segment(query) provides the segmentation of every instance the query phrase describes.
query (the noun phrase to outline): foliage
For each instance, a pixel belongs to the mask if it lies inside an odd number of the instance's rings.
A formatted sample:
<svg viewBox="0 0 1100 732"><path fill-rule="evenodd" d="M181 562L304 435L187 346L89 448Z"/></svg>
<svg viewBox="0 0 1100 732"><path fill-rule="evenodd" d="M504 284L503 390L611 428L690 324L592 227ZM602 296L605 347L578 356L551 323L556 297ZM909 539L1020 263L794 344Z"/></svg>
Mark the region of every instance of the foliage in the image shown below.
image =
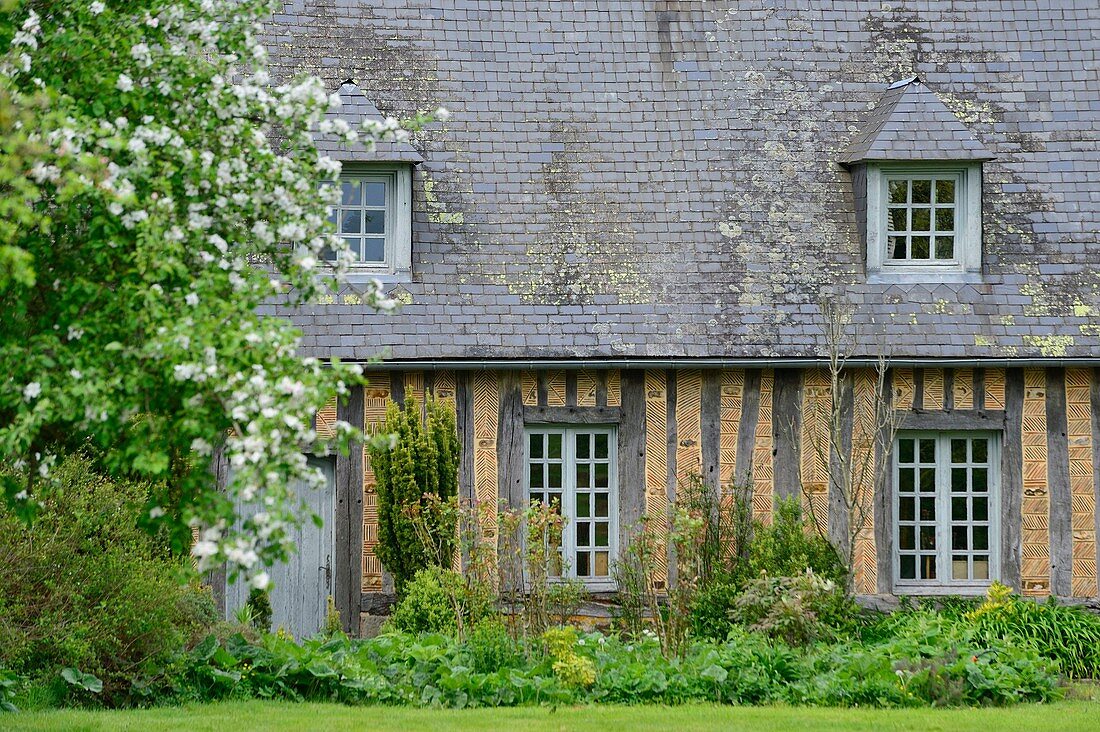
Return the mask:
<svg viewBox="0 0 1100 732"><path fill-rule="evenodd" d="M257 630L263 632L270 632L273 616L273 612L268 591L255 587L250 589L245 607L247 611L247 622Z"/></svg>
<svg viewBox="0 0 1100 732"><path fill-rule="evenodd" d="M197 647L183 664L164 677L153 698L171 702L250 697L337 701L348 703L462 707L534 704L648 703L679 704L698 702L856 706L980 705L1053 700L1061 694L1054 664L1039 657L1031 648L1003 644L977 645L950 631L949 623L914 617L889 642L824 644L798 649L756 633L734 630L725 641L689 643L680 657L666 657L657 638L647 635L628 641L595 633L581 634L570 628L548 630L539 643L546 652L509 655L506 663L494 667L478 664L472 638L482 636L480 624L465 644L447 636L390 634L365 641L317 638L298 644L270 635L255 645L238 638L219 644L212 640ZM492 632L494 647L508 635L499 624Z"/></svg>
<svg viewBox="0 0 1100 732"><path fill-rule="evenodd" d="M562 578L549 585L546 598L551 617L561 626L566 626L577 613L588 598L589 593L583 580L576 578Z"/></svg>
<svg viewBox="0 0 1100 732"><path fill-rule="evenodd" d="M458 633L460 625L470 626L490 614L490 605L483 595L468 590L464 576L458 572L431 566L419 571L407 585L405 594L398 603L389 621L395 629L411 633L440 633L454 635ZM459 611L456 618L456 597Z"/></svg>
<svg viewBox="0 0 1100 732"><path fill-rule="evenodd" d="M783 641L790 646L803 646L818 640L835 636L839 629L850 626L859 609L837 584L808 571L795 577L770 577L765 574L746 584L742 593L735 601L731 618L752 630Z"/></svg>
<svg viewBox="0 0 1100 732"><path fill-rule="evenodd" d="M340 614L337 608L333 597L329 595L326 600L326 612L324 622L321 631L322 634L331 636L343 632L343 622Z"/></svg>
<svg viewBox="0 0 1100 732"><path fill-rule="evenodd" d="M7 712L14 712L18 710L14 703L15 699L20 687L25 679L20 675L8 670L0 668L0 711Z"/></svg>
<svg viewBox="0 0 1100 732"><path fill-rule="evenodd" d="M477 673L488 673L505 670L522 665L524 658L517 643L512 637L508 627L497 618L485 618L474 624L468 634L466 646L470 659L471 668Z"/></svg>
<svg viewBox="0 0 1100 732"><path fill-rule="evenodd" d="M418 571L432 565L449 566L455 550L457 516L451 499L456 496L459 449L454 413L429 394L423 406L413 398L406 398L403 410L393 401L389 405L382 430L394 436L392 445L374 444L369 447L371 465L377 479L379 538L376 554L393 577L398 596L403 595L406 585Z"/></svg>
<svg viewBox="0 0 1100 732"><path fill-rule="evenodd" d="M692 515L700 518L703 523L699 549L699 585L703 588L729 577L737 576L743 572L749 553L753 533L752 510L752 483L733 484L716 491L698 474L689 474L678 488L678 503Z"/></svg>
<svg viewBox="0 0 1100 732"><path fill-rule="evenodd" d="M144 505L150 488L144 484L112 481L93 472L88 459L72 455L53 470L59 489L46 500L30 526L0 508L0 666L36 679L55 679L66 666L101 679L105 697L117 696L142 669L162 662L213 617L212 599L194 585L182 581L189 577L187 563L171 556L164 542L150 536L135 524L136 506Z"/></svg>
<svg viewBox="0 0 1100 732"><path fill-rule="evenodd" d="M1100 617L1076 607L1060 605L1052 598L1042 604L1013 595L1010 589L996 582L990 589L985 603L965 616L979 638L988 641L1000 640L1027 643L1033 647L1043 656L1057 661L1063 673L1073 678L1100 679Z"/></svg>
<svg viewBox="0 0 1100 732"><path fill-rule="evenodd" d="M315 78L273 81L267 69L260 27L281 4L267 0L134 0L126 3L77 0L20 0L0 8L0 312L0 459L12 469L0 482L1 500L28 519L56 486L50 475L58 457L92 443L109 474L152 483L141 514L150 531L165 529L176 552L192 550L191 527L203 533L192 549L202 572L228 561L231 576L243 571L256 586L266 586L265 564L288 557L300 509L291 487L297 480L316 487L324 477L306 463L301 444L345 447L357 431L341 421L333 439L319 439L310 422L318 409L361 379L359 367L300 358L299 331L283 318L260 316L261 305L277 298L290 306L331 298L352 255L328 222L328 210L340 164L316 151L312 134L333 134L349 142L404 137L430 118L365 124L359 130L323 116L339 101ZM227 492L216 491L210 476L212 454L219 445L233 468ZM366 308L391 309L396 305L375 281L356 296ZM265 506L238 524L233 520L237 500Z"/></svg>

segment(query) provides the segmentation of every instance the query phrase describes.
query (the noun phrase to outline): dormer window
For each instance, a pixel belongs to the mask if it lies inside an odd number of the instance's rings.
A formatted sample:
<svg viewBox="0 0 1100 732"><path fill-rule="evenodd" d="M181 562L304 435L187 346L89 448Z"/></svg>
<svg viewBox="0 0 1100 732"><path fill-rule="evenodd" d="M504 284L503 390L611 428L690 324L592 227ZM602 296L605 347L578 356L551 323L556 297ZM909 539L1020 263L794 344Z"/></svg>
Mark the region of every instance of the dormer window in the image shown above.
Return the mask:
<svg viewBox="0 0 1100 732"><path fill-rule="evenodd" d="M992 157L975 137L919 79L914 78L892 85L841 162L851 168L861 235L866 247L866 266L869 280L943 281L981 277L981 196L982 162Z"/></svg>
<svg viewBox="0 0 1100 732"><path fill-rule="evenodd" d="M412 216L411 211L413 166L424 161L418 151L407 141L387 140L370 147L361 143L347 144L335 135L317 135L317 150L342 163L339 201L330 214L330 219L355 257L348 279L354 281L357 276L378 277L384 280L405 281L411 279ZM355 129L366 120L382 121L383 115L350 79L340 87L341 108L327 116L342 119Z"/></svg>

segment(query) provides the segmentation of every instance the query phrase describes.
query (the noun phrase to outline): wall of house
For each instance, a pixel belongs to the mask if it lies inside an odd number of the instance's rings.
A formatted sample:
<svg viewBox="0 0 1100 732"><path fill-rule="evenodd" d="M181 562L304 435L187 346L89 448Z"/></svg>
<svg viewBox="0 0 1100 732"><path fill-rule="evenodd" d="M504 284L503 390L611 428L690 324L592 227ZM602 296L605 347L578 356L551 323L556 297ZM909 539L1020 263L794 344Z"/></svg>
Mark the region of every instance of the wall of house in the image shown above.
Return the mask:
<svg viewBox="0 0 1100 732"><path fill-rule="evenodd" d="M830 381L824 369L656 370L422 371L372 373L362 395L362 419L368 430L382 421L387 400L422 395L429 389L454 406L463 449L459 480L464 499L523 504L523 423L617 423L618 427L619 525L627 528L647 514L660 524L669 501L689 474L701 474L712 486L751 485L754 515L768 522L775 497L799 496L808 513L825 527L830 512L829 473L837 459L818 447L828 436ZM1030 595L1097 596L1096 498L1100 489L1100 384L1093 369L894 368L887 384L896 408L905 414L903 429L984 430L1001 433L1000 567L1002 580ZM881 486L862 485L870 520L856 540L856 588L862 594L892 593L891 476ZM875 377L871 369L854 372L851 402L846 408L841 432L855 459L873 447ZM392 590L373 551L377 535L377 504L368 460L362 467L362 556L360 588L365 598Z"/></svg>

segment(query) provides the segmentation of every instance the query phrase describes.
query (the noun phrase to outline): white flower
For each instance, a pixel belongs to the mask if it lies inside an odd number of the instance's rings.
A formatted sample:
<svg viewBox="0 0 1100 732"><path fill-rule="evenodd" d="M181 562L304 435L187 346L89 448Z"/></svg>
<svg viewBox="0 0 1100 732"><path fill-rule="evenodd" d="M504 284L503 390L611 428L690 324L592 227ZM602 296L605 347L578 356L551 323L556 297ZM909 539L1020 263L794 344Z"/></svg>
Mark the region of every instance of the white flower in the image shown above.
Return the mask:
<svg viewBox="0 0 1100 732"><path fill-rule="evenodd" d="M130 92L134 87L133 81L127 74L120 74L116 86L121 92Z"/></svg>
<svg viewBox="0 0 1100 732"><path fill-rule="evenodd" d="M316 266L317 262L316 258L307 255L298 260L298 265L303 269L308 271L314 269Z"/></svg>
<svg viewBox="0 0 1100 732"><path fill-rule="evenodd" d="M25 400L29 402L37 398L41 393L41 385L38 381L27 383L22 392Z"/></svg>
<svg viewBox="0 0 1100 732"><path fill-rule="evenodd" d="M199 304L199 297L197 293L192 292L185 295L185 301L188 306L194 307Z"/></svg>
<svg viewBox="0 0 1100 732"><path fill-rule="evenodd" d="M80 380L83 376L82 372L74 368L70 370L69 374L73 379Z"/></svg>
<svg viewBox="0 0 1100 732"><path fill-rule="evenodd" d="M67 338L71 341L78 340L82 337L84 333L83 329L76 326L70 325L68 329Z"/></svg>
<svg viewBox="0 0 1100 732"><path fill-rule="evenodd" d="M98 15L105 11L105 6L103 2L97 0L89 5L89 12L93 15Z"/></svg>
<svg viewBox="0 0 1100 732"><path fill-rule="evenodd" d="M218 551L218 546L214 541L208 540L202 540L194 544L191 551L192 556L201 559L207 557L214 556Z"/></svg>
<svg viewBox="0 0 1100 732"><path fill-rule="evenodd" d="M166 512L161 506L156 506L149 510L149 518L154 519L164 516Z"/></svg>
<svg viewBox="0 0 1100 732"><path fill-rule="evenodd" d="M441 122L446 122L451 118L451 114L447 108L443 107L439 107L435 113L435 118Z"/></svg>
<svg viewBox="0 0 1100 732"><path fill-rule="evenodd" d="M266 590L270 584L270 576L265 572L261 572L251 578L250 583L252 587L262 590Z"/></svg>
<svg viewBox="0 0 1100 732"><path fill-rule="evenodd" d="M201 455L206 456L212 454L212 447L210 443L201 438L195 438L191 444L191 450Z"/></svg>

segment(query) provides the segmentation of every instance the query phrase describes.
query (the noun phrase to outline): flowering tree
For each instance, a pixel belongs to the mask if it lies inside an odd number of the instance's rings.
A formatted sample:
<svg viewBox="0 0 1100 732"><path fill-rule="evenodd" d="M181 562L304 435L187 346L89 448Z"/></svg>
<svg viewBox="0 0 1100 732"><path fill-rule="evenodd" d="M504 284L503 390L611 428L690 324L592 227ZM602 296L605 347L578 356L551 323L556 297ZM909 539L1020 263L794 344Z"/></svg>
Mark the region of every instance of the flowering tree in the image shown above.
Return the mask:
<svg viewBox="0 0 1100 732"><path fill-rule="evenodd" d="M0 0L0 146L0 458L5 466L2 494L20 512L32 514L40 493L51 489L50 468L58 452L92 445L109 471L158 485L142 522L151 529L166 526L181 551L191 545L191 527L202 532L192 551L203 571L225 560L259 588L268 584L264 565L287 554L289 528L301 519L288 485L296 479L316 486L323 478L307 465L302 449L318 443L311 415L362 377L356 366L299 357L297 331L286 321L256 315L257 306L274 298L301 304L335 288L351 256L327 220L334 187L320 184L339 175L339 163L316 153L311 133L337 134L349 142L403 137L432 118L371 123L359 130L323 117L337 103L314 77L275 87L269 79L257 26L277 5L261 0ZM212 486L209 461L216 445L222 445L233 470L225 494ZM234 529L236 499L259 502L265 508ZM364 303L383 310L394 307L376 283L362 293ZM344 449L357 432L343 423L328 446Z"/></svg>

